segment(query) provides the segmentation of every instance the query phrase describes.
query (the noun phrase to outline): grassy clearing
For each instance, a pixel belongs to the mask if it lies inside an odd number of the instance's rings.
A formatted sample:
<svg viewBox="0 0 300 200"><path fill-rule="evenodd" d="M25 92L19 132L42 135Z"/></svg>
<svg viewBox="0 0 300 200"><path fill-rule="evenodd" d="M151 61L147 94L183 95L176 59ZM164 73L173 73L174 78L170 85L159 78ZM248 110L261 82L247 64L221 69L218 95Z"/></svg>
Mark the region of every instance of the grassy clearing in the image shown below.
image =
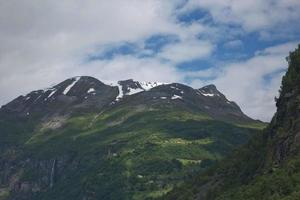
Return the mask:
<svg viewBox="0 0 300 200"><path fill-rule="evenodd" d="M268 123L252 123L248 124L236 124L236 126L243 128L249 128L254 129L261 130L265 129L268 125Z"/></svg>

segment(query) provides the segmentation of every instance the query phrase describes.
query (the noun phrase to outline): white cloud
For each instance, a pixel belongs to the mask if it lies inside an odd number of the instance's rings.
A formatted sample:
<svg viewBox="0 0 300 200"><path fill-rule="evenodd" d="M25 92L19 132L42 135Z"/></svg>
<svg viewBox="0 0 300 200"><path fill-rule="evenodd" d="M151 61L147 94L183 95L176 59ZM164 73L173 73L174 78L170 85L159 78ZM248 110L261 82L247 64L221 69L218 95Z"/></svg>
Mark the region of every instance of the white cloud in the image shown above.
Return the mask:
<svg viewBox="0 0 300 200"><path fill-rule="evenodd" d="M120 80L133 78L133 79L142 81L146 80L148 81L171 82L183 82L182 76L173 66L167 63L161 63L159 60L150 58L137 58L133 56L119 56L112 60L97 60L84 65L84 67L78 66L77 72L83 75L88 75L97 77L101 80L109 82L110 81Z"/></svg>
<svg viewBox="0 0 300 200"><path fill-rule="evenodd" d="M186 61L192 60L209 56L213 50L213 46L210 42L206 41L201 41L194 39L193 40L183 41L180 42L175 44L172 44L165 46L159 56L165 59L171 60L174 64Z"/></svg>
<svg viewBox="0 0 300 200"><path fill-rule="evenodd" d="M198 8L206 10L211 14L215 21L220 23L241 25L246 32L258 31L263 32L261 31L276 27L276 31L280 32L280 26L290 22L296 22L294 26L284 27L292 29L298 27L297 22L300 17L300 0L251 0L246 1L236 0L189 0L182 10L182 12L187 12Z"/></svg>
<svg viewBox="0 0 300 200"><path fill-rule="evenodd" d="M256 55L269 55L267 54L277 55L279 56L285 54L287 57L287 53L293 51L295 48L298 42L288 42L290 43L286 43L274 46L269 47L263 50L259 51L256 52Z"/></svg>
<svg viewBox="0 0 300 200"><path fill-rule="evenodd" d="M217 69L212 68L208 68L208 69L197 71L184 72L184 76L188 78L197 79L201 79L203 80L208 79L212 79L212 78L217 76L219 72L219 71L215 70ZM193 85L194 85L198 87L199 85L199 80L193 80L198 82L197 83L196 85L194 81L192 84ZM203 83L205 82L200 80L202 84ZM200 85L202 85L201 83Z"/></svg>

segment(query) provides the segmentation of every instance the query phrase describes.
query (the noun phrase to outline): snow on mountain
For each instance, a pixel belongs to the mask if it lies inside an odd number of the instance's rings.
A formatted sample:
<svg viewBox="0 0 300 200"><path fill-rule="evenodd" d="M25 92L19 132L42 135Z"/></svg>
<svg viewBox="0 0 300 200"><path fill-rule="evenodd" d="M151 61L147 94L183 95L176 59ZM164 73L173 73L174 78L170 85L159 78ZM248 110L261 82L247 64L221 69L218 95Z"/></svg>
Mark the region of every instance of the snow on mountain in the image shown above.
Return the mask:
<svg viewBox="0 0 300 200"><path fill-rule="evenodd" d="M131 79L127 80L119 81L115 84L116 83L110 83L109 85L113 86L117 86L119 90L119 94L116 98L116 101L118 101L124 97L125 96L127 96L150 90L151 89L158 86L165 84L166 83L154 82L150 82L142 81L144 82L135 81Z"/></svg>
<svg viewBox="0 0 300 200"><path fill-rule="evenodd" d="M75 84L79 81L81 77L75 77L74 76L73 81L69 86L67 86L63 92L64 95L68 95L67 94Z"/></svg>
<svg viewBox="0 0 300 200"><path fill-rule="evenodd" d="M122 97L123 99L124 94L122 89L122 85L118 85L120 84L116 85L118 86L119 93L117 97L116 96L116 101L119 101Z"/></svg>
<svg viewBox="0 0 300 200"><path fill-rule="evenodd" d="M57 89L53 89L52 91L47 98L49 98L55 94L56 90Z"/></svg>
<svg viewBox="0 0 300 200"><path fill-rule="evenodd" d="M215 96L215 94L207 93L200 93L205 96L210 96L211 97Z"/></svg>
<svg viewBox="0 0 300 200"><path fill-rule="evenodd" d="M160 85L163 85L167 83L155 82L138 82L143 89L146 90L146 91L151 89Z"/></svg>
<svg viewBox="0 0 300 200"><path fill-rule="evenodd" d="M173 95L171 98L172 100L177 99L182 99L182 97L178 95Z"/></svg>
<svg viewBox="0 0 300 200"><path fill-rule="evenodd" d="M181 83L173 83L169 84L156 82L141 82L132 80L132 79L121 81L115 84L106 84L95 78L86 76L81 76L68 79L50 88L33 91L24 96L22 95L1 108L7 112L14 112L21 116L25 116L28 111L31 117L35 113L43 113L46 115L56 114L62 111L67 112L72 112L77 109L87 110L96 108L99 109L112 105L118 104L123 98L128 97L128 101L123 102L134 105L139 104L148 104L152 106L163 104L177 105L191 107L192 109L196 108L202 110L209 110L210 114L221 118L227 114L237 117L241 117L248 121L248 117L244 115L236 103L230 101L213 85L205 86L199 89L194 89Z"/></svg>
<svg viewBox="0 0 300 200"><path fill-rule="evenodd" d="M129 88L129 92L125 94L127 95L131 95L141 92L145 91L145 90L140 88L132 89L134 88Z"/></svg>
<svg viewBox="0 0 300 200"><path fill-rule="evenodd" d="M217 96L220 97L222 95L217 89L215 85L208 85L206 86L205 86L197 90L198 94L208 97L213 97Z"/></svg>
<svg viewBox="0 0 300 200"><path fill-rule="evenodd" d="M90 88L87 92L88 93L95 93L95 89L94 88Z"/></svg>

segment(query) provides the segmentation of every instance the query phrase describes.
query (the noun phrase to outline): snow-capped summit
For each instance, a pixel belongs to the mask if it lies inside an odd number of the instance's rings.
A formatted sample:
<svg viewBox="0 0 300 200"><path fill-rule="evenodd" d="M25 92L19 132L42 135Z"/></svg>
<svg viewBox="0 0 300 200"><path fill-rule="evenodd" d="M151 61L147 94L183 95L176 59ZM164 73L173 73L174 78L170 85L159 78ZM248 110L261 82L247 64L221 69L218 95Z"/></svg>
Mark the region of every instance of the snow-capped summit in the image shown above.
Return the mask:
<svg viewBox="0 0 300 200"><path fill-rule="evenodd" d="M147 91L151 89L160 85L163 85L163 83L155 82L144 82L134 81L133 79L130 79L126 80L118 81L117 85L119 90L119 94L116 99L117 101L127 95L131 95L145 91Z"/></svg>
<svg viewBox="0 0 300 200"><path fill-rule="evenodd" d="M227 99L226 98L220 91L219 92L215 85L211 84L206 86L205 86L197 90L198 92L198 94L208 97L216 97L223 98Z"/></svg>
<svg viewBox="0 0 300 200"><path fill-rule="evenodd" d="M146 91L158 86L163 85L168 83L154 82L148 82L142 81L144 82L139 82L139 83L144 90L146 90Z"/></svg>
<svg viewBox="0 0 300 200"><path fill-rule="evenodd" d="M181 107L188 108L192 110L198 110L216 118L241 119L250 120L247 116L243 114L238 105L233 102L228 100L214 85L209 85L198 89L194 89L186 85L178 83L173 83L169 84L156 82L141 82L131 79L119 81L115 84L106 84L93 77L85 76L78 76L66 80L48 89L34 91L24 96L20 96L2 107L1 111L7 113L7 112L16 114L19 116L28 118L34 116L44 117L54 115L67 114L79 112L89 112L106 109L115 106L121 106L125 104L128 106L136 106L138 105L152 107L158 106L159 107Z"/></svg>

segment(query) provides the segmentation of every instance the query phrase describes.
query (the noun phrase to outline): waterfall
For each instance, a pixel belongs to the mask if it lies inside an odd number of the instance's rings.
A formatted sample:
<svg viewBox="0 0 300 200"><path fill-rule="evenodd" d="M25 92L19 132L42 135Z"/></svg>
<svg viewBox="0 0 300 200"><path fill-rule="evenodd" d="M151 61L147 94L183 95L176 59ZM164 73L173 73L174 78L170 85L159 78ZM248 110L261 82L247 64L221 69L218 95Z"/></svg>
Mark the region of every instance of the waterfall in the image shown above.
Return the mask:
<svg viewBox="0 0 300 200"><path fill-rule="evenodd" d="M50 188L52 188L54 184L55 171L56 165L56 159L54 159L53 162L51 170L50 179Z"/></svg>

